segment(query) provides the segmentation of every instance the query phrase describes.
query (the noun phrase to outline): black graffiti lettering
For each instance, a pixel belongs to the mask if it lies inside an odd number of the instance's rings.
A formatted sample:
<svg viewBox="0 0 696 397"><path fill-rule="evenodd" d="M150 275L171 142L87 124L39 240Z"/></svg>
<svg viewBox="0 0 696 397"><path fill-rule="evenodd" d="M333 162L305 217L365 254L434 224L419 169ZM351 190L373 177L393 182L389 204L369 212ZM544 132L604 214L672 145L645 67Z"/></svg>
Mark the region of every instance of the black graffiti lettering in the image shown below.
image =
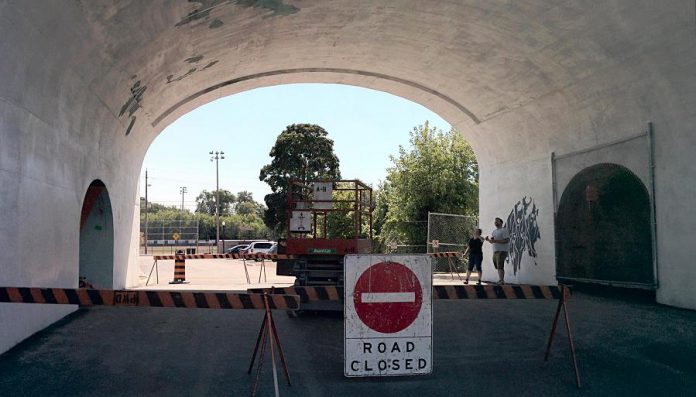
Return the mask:
<svg viewBox="0 0 696 397"><path fill-rule="evenodd" d="M413 369L412 363L413 361L413 359L412 359L408 358L410 359L405 359L405 369Z"/></svg>
<svg viewBox="0 0 696 397"><path fill-rule="evenodd" d="M424 369L426 367L427 363L425 359L419 358L418 361L418 369Z"/></svg>
<svg viewBox="0 0 696 397"><path fill-rule="evenodd" d="M357 361L352 361L351 364L351 370L355 372L357 372L359 369L358 364L360 363Z"/></svg>
<svg viewBox="0 0 696 397"><path fill-rule="evenodd" d="M393 345L392 349L391 350L392 353L397 352L401 352L401 350L397 342L396 341Z"/></svg>
<svg viewBox="0 0 696 397"><path fill-rule="evenodd" d="M531 258L537 258L535 246L536 241L541 238L539 228L537 221L539 211L532 199L525 196L522 200L518 201L508 216L505 226L508 229L510 236L508 263L512 263L514 275L521 267L521 263L523 254L526 250ZM537 264L535 259L535 265Z"/></svg>
<svg viewBox="0 0 696 397"><path fill-rule="evenodd" d="M415 345L414 343L409 341L409 342L406 343L406 352L411 352L415 349Z"/></svg>
<svg viewBox="0 0 696 397"><path fill-rule="evenodd" d="M378 369L381 371L383 371L387 369L387 362L384 360L380 360L378 363Z"/></svg>
<svg viewBox="0 0 696 397"><path fill-rule="evenodd" d="M371 353L371 347L372 347L371 343L367 342L363 342L363 353Z"/></svg>
<svg viewBox="0 0 696 397"><path fill-rule="evenodd" d="M385 353L387 349L387 347L385 343L384 342L380 342L377 347L378 352L383 353Z"/></svg>

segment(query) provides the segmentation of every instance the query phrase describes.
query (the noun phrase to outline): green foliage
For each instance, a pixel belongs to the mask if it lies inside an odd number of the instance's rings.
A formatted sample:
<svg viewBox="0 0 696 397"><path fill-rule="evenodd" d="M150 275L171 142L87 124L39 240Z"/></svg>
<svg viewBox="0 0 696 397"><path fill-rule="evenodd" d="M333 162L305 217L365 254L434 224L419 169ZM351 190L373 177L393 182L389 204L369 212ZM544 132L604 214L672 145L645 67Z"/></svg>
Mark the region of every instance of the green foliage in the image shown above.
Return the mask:
<svg viewBox="0 0 696 397"><path fill-rule="evenodd" d="M256 214L256 207L255 203L251 202L241 202L236 205L236 213L240 215L249 215Z"/></svg>
<svg viewBox="0 0 696 397"><path fill-rule="evenodd" d="M197 204L195 212L204 214L215 215L216 201L215 192L210 192L203 190L196 198L196 202ZM219 207L220 215L227 214L231 214L233 205L236 200L236 196L227 190L219 189L219 196L220 203Z"/></svg>
<svg viewBox="0 0 696 397"><path fill-rule="evenodd" d="M408 149L400 146L398 156L391 156L393 166L389 168L386 180L380 187L376 202L375 227L383 241L398 241L404 244L424 244L427 232L427 212L436 212L469 215L476 215L478 210L478 166L472 149L459 133L453 130L446 133L430 126L427 122L423 125L415 128L410 132L410 145Z"/></svg>
<svg viewBox="0 0 696 397"><path fill-rule="evenodd" d="M353 211L354 205L352 201L356 199L353 191L340 191L334 190L332 196L333 204L331 208L339 211L327 211L326 216L326 237L330 239L348 239L355 238L355 211ZM324 236L323 225L323 217L320 217L317 227L317 236Z"/></svg>
<svg viewBox="0 0 696 397"><path fill-rule="evenodd" d="M271 163L266 165L261 169L259 179L265 182L270 186L272 193L265 196L264 200L268 208L264 214L264 221L266 225L281 235L285 234L287 227L287 200L288 184L291 179L306 181L316 179L340 179L339 161L333 150L333 141L327 137L328 133L320 126L312 124L292 124L280 133L269 154L272 159Z"/></svg>
<svg viewBox="0 0 696 397"><path fill-rule="evenodd" d="M247 191L242 191L237 193L237 201L238 203L249 202L254 202L253 195L251 192Z"/></svg>
<svg viewBox="0 0 696 397"><path fill-rule="evenodd" d="M242 191L237 193L237 202L234 207L236 214L244 215L255 214L258 218L263 219L264 213L266 209L265 205L261 203L255 201L251 192L246 191Z"/></svg>
<svg viewBox="0 0 696 397"><path fill-rule="evenodd" d="M236 199L235 195L226 190L220 189L221 212L220 217L220 239L256 239L272 237L272 232L265 226L262 216L265 209L264 205L253 200L252 194L246 191L238 192L238 202L234 208L236 213L232 215L232 209ZM215 197L214 192L208 192L204 190L196 199L197 205L196 212L183 211L175 206L168 207L157 203L149 203L148 221L153 225L171 224L176 227L177 221L182 221L188 225L195 225L198 221L199 239L203 240L214 239L216 235L215 206ZM141 198L141 229L145 224L145 214L144 199Z"/></svg>
<svg viewBox="0 0 696 397"><path fill-rule="evenodd" d="M255 213L244 215L239 214L220 216L220 222L221 226L220 231L220 239L255 239L268 238L272 237L272 233L264 224L262 219ZM177 222L181 220L188 225L194 225L198 220L199 240L215 239L216 233L215 215L196 213L174 209L147 214L150 226L154 225L169 224L176 226ZM141 228L144 228L145 222L145 214L143 210L141 213ZM222 222L225 222L225 227L222 226Z"/></svg>

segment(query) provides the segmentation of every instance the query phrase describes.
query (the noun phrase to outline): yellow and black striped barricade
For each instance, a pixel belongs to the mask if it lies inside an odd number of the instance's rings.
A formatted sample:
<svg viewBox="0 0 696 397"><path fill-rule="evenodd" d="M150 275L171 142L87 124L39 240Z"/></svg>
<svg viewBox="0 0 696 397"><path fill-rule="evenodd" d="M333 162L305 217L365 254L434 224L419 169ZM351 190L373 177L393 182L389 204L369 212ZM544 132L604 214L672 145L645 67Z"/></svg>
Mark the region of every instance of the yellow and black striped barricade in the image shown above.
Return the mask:
<svg viewBox="0 0 696 397"><path fill-rule="evenodd" d="M175 291L155 290L115 290L93 289L39 288L14 287L0 287L0 303L60 304L70 304L82 306L124 306L147 307L224 309L265 309L264 294L219 292ZM300 297L296 295L274 294L268 296L268 307L272 310L298 310L300 306Z"/></svg>
<svg viewBox="0 0 696 397"><path fill-rule="evenodd" d="M288 259L294 259L295 255L283 254L267 254L263 253L251 254L241 254L235 253L233 254L201 254L159 255L153 256L153 260L164 260L187 259L265 259L269 260Z"/></svg>
<svg viewBox="0 0 696 397"><path fill-rule="evenodd" d="M465 299L560 299L562 295L561 286L513 285L447 285L445 286L433 286L433 299L440 300ZM267 293L272 295L280 294L299 295L301 303L320 301L344 300L344 292L342 287L332 286L293 286L289 287L255 288L246 289L248 293Z"/></svg>
<svg viewBox="0 0 696 397"><path fill-rule="evenodd" d="M343 299L344 291L342 287L332 286L293 286L289 287L256 288L247 289L248 293L260 294L265 293L273 295L279 294L283 295L284 294L296 295L300 297L300 302L305 303L321 301L342 301Z"/></svg>
<svg viewBox="0 0 696 397"><path fill-rule="evenodd" d="M433 287L433 299L441 300L462 299L561 299L563 286L514 285L442 285Z"/></svg>
<svg viewBox="0 0 696 397"><path fill-rule="evenodd" d="M565 323L576 377L576 385L580 389L581 383L566 304L571 294L570 286L560 285L457 285L433 286L433 300L461 300L466 299L470 300L487 299L503 300L520 299L525 300L529 299L558 300L558 304L547 346L544 361L548 361L551 348L561 310L563 310ZM271 296L278 294L287 294L299 296L302 303L310 303L316 301L339 301L344 299L344 293L343 288L332 286L293 286L291 287L280 287L248 289L248 293L265 293Z"/></svg>
<svg viewBox="0 0 696 397"><path fill-rule="evenodd" d="M449 252L445 252L429 253L426 255L437 258L451 258L461 256L462 254L461 252L453 251L447 251Z"/></svg>

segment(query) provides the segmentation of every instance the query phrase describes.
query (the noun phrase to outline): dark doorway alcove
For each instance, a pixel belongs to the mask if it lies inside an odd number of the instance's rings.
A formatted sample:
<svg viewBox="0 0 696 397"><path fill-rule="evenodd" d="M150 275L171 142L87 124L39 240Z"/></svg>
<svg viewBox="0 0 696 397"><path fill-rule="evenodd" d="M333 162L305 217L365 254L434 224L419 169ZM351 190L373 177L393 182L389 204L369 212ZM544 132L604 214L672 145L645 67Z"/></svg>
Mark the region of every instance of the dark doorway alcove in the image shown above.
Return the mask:
<svg viewBox="0 0 696 397"><path fill-rule="evenodd" d="M562 195L558 209L556 229L557 247L557 277L561 280L572 280L616 285L653 288L655 283L652 254L650 199L647 190L638 177L625 167L614 164L599 164L584 169L571 180Z"/></svg>

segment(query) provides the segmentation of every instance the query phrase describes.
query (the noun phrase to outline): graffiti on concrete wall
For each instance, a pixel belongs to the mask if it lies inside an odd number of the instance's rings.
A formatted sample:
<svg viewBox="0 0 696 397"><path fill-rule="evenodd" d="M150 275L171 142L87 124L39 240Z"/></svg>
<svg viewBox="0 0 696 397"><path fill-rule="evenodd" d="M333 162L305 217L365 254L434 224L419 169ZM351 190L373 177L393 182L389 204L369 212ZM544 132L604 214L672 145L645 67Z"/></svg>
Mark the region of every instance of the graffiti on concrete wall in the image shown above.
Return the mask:
<svg viewBox="0 0 696 397"><path fill-rule="evenodd" d="M526 251L530 257L534 258L534 265L537 265L536 261L537 253L535 247L536 241L541 238L539 227L537 221L539 210L536 206L532 198L525 197L516 203L509 215L505 224L510 234L508 263L512 263L514 275L520 269L523 255Z"/></svg>
<svg viewBox="0 0 696 397"><path fill-rule="evenodd" d="M127 100L121 108L119 113L119 117L124 116L127 112L127 116L129 119L129 123L125 133L126 136L130 134L136 120L135 114L142 106L144 93L147 89L147 85L141 85L141 80L137 80L130 89L130 94ZM138 75L132 75L131 80L136 79Z"/></svg>

